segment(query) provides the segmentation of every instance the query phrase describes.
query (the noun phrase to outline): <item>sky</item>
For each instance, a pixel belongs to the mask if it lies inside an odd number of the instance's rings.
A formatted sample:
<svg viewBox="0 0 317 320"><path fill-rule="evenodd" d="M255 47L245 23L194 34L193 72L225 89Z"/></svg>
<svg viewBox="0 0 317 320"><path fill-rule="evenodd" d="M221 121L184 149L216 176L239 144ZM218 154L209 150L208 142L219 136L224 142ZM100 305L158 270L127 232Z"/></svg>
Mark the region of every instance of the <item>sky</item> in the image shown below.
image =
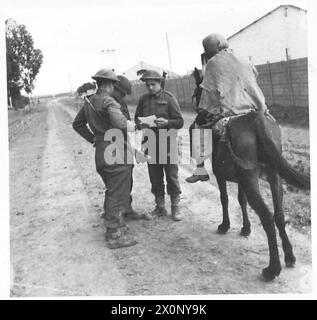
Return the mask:
<svg viewBox="0 0 317 320"><path fill-rule="evenodd" d="M200 67L200 55L202 51L201 40L210 33L216 32L228 37L250 23L282 4L292 4L307 9L307 0L292 0L288 1L266 0L227 0L217 1L213 0L151 1L110 1L92 0L88 1L56 0L48 5L42 1L32 0L28 1L2 0L5 16L15 19L17 23L26 25L34 40L35 47L42 50L44 57L44 62L36 79L34 95L76 90L83 82L91 81L91 76L100 68L113 66L119 75L141 61L173 71L181 75L185 74L196 67ZM168 34L171 58L171 65L169 61L167 46L166 34ZM110 49L114 53L107 53Z"/></svg>

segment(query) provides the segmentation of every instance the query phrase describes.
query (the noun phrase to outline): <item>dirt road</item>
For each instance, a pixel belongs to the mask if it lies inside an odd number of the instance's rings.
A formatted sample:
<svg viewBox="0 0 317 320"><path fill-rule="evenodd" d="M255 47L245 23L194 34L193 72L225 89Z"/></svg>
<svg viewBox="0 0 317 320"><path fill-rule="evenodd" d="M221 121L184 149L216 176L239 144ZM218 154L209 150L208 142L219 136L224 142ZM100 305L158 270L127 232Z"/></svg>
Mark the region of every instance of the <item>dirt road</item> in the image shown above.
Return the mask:
<svg viewBox="0 0 317 320"><path fill-rule="evenodd" d="M283 268L280 276L270 284L261 281L260 272L268 264L268 251L266 238L257 216L250 210L252 233L248 238L240 237L241 216L235 193L231 191L230 199L231 229L227 235L218 235L216 231L222 216L217 187L213 178L208 182L199 182L194 185L186 184L185 179L192 168L188 165L180 167L180 180L183 192L182 199L183 222L173 222L169 216L151 221L132 221L129 226L138 241L137 246L111 251L105 245L101 217L104 189L101 179L94 170L94 149L73 131L71 124L75 111L57 99L51 101L31 118L28 126L23 133L10 141L10 198L11 252L11 296L54 296L163 295L262 293L311 293L311 237L288 226L288 231L298 263L294 269L285 269L281 245L279 249ZM152 210L153 203L146 165L141 163L134 168L133 205L139 212Z"/></svg>

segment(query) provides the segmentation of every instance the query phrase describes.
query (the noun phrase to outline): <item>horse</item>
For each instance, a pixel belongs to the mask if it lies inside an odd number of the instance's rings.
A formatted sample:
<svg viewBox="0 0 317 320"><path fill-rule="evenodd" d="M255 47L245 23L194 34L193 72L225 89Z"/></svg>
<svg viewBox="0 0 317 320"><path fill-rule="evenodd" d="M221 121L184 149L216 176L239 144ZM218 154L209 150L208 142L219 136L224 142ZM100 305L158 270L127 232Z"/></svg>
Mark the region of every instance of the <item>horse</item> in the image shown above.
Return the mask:
<svg viewBox="0 0 317 320"><path fill-rule="evenodd" d="M242 210L243 224L240 234L244 236L250 236L251 228L247 210L247 201L259 217L267 236L269 251L269 265L261 271L265 281L271 281L280 274L281 270L275 226L277 227L282 243L286 267L294 267L296 261L291 244L285 229L285 220L282 206L283 202L283 193L281 177L285 179L288 183L303 189L310 189L310 177L295 170L282 155L281 131L279 125L273 117L256 111L230 118L226 131L224 142L213 129L213 136L212 169L217 181L220 193L223 217L222 223L218 227L218 233L226 234L230 227L230 222L228 210L228 197L226 183L228 181L238 183L238 201ZM271 190L274 209L274 215L270 212L261 195L259 187L259 178L266 176ZM196 67L193 74L196 84L194 95L197 109L199 105L202 89L200 85L203 79L201 72ZM205 115L209 120L213 116L205 110Z"/></svg>

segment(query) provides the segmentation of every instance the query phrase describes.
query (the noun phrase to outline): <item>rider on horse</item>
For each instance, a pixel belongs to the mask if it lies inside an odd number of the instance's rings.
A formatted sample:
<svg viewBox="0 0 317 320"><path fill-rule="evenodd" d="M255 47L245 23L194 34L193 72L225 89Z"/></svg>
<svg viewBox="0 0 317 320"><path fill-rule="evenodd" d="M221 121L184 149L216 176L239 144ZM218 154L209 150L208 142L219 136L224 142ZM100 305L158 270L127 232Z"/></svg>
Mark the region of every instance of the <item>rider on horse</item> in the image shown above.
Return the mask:
<svg viewBox="0 0 317 320"><path fill-rule="evenodd" d="M216 129L215 124L222 118L238 115L245 114L252 110L260 111L267 114L267 109L264 96L256 80L258 74L253 64L239 56L229 48L227 40L222 36L218 34L211 34L204 38L202 43L204 48L205 55L208 61L206 66L204 78L200 86L202 90L198 110L198 115L195 120L196 128L211 128ZM193 179L194 175L186 180ZM199 180L197 178L192 181L195 182ZM196 159L198 164L200 159ZM217 127L223 126L218 124Z"/></svg>

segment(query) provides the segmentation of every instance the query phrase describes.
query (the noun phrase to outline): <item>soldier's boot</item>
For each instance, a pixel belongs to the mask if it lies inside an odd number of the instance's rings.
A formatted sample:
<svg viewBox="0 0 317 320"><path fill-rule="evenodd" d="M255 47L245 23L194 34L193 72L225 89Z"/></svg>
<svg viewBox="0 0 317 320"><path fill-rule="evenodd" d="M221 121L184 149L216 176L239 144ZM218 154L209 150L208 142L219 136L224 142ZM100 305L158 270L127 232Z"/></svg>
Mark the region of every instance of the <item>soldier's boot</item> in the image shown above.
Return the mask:
<svg viewBox="0 0 317 320"><path fill-rule="evenodd" d="M151 213L152 216L165 216L167 215L167 211L165 207L165 200L164 196L155 196L155 201L156 205L154 210Z"/></svg>
<svg viewBox="0 0 317 320"><path fill-rule="evenodd" d="M185 178L186 182L191 183L195 183L199 181L208 181L210 179L208 174L206 175L197 175L193 174L192 176Z"/></svg>
<svg viewBox="0 0 317 320"><path fill-rule="evenodd" d="M108 228L107 227L106 235L106 239L108 248L111 249L116 249L125 247L129 247L133 246L137 244L137 241L130 236L128 236L124 230L119 228L118 229Z"/></svg>
<svg viewBox="0 0 317 320"><path fill-rule="evenodd" d="M134 220L142 220L140 219L147 220L152 220L152 216L147 213L140 213L136 211L133 209L130 210L124 214L126 218Z"/></svg>
<svg viewBox="0 0 317 320"><path fill-rule="evenodd" d="M181 215L179 204L180 200L180 196L178 195L171 195L171 209L172 219L175 221L181 221L182 219L182 213Z"/></svg>
<svg viewBox="0 0 317 320"><path fill-rule="evenodd" d="M207 171L204 166L204 163L200 164L197 164L197 166L192 176L189 177L184 180L189 183L195 183L199 181L208 181L210 178Z"/></svg>

